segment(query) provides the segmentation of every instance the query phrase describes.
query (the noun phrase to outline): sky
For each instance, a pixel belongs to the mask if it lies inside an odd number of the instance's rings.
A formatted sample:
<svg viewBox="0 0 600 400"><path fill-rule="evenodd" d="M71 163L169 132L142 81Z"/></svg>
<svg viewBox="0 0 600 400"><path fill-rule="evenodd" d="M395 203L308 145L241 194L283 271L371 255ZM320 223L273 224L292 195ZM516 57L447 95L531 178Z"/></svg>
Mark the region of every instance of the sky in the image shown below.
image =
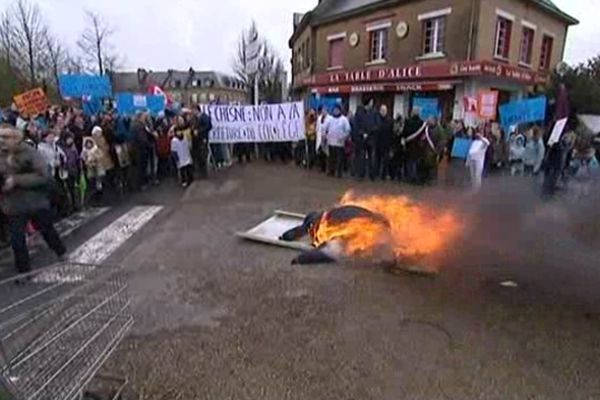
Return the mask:
<svg viewBox="0 0 600 400"><path fill-rule="evenodd" d="M253 20L257 23L260 34L271 42L289 69L291 54L287 44L292 32L292 12L305 12L317 5L317 0L114 0L28 0L39 4L44 17L55 34L74 49L78 37L85 27L84 10L93 11L103 16L114 29L114 41L123 59L123 67L127 70L134 70L141 67L154 70L179 69L186 70L191 66L196 70L218 70L226 73L231 72L231 64L237 39L244 28L248 27ZM578 63L600 53L600 25L595 18L594 6L598 7L598 0L554 0L555 4L579 20L581 24L570 29L565 56L568 63ZM0 9L5 10L15 0L0 0Z"/></svg>

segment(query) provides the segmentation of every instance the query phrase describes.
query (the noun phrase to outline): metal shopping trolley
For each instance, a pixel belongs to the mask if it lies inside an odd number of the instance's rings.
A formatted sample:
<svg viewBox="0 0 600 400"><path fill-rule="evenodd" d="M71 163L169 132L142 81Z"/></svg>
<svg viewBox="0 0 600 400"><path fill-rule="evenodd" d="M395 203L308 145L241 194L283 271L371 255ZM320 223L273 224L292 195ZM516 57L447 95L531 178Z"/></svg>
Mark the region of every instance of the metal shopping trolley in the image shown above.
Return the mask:
<svg viewBox="0 0 600 400"><path fill-rule="evenodd" d="M71 400L84 398L84 393L104 363L115 350L132 326L133 320L130 310L127 279L123 268L103 265L85 265L68 262L38 271L28 276L23 276L0 282L0 381L12 400ZM123 378L111 394L111 398L119 398L127 383Z"/></svg>

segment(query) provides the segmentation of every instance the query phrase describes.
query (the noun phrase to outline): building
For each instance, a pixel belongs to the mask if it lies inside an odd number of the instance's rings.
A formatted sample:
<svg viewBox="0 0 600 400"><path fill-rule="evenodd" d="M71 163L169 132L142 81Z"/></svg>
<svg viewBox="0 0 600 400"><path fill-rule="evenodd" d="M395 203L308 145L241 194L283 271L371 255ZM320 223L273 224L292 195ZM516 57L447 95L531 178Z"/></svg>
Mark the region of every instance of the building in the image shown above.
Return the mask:
<svg viewBox="0 0 600 400"><path fill-rule="evenodd" d="M139 69L135 72L129 72L115 73L111 76L113 89L116 92L148 93L155 86L162 88L174 101L187 105L197 103L202 104L211 102L228 103L239 103L244 104L248 103L248 91L244 83L238 79L218 72L210 71L195 71L191 68L187 71L180 71L170 70L163 72L148 71L144 69Z"/></svg>
<svg viewBox="0 0 600 400"><path fill-rule="evenodd" d="M437 99L441 113L445 119L462 118L466 98L476 98L482 90L499 90L499 104L524 97L537 84L545 83L552 69L562 60L568 28L579 22L560 10L551 0L321 0L315 8L301 17L296 16L294 32L288 43L292 51L292 97L308 100L317 96L339 98L354 112L358 104L372 98L379 104L386 104L397 114L408 115L416 98Z"/></svg>

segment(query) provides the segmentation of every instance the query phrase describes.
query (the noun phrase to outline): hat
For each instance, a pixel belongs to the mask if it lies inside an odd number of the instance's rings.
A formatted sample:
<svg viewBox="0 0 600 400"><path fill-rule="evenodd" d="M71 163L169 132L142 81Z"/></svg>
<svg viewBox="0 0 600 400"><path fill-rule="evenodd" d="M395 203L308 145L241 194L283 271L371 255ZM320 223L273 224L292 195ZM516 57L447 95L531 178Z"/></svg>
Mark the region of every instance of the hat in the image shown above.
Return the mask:
<svg viewBox="0 0 600 400"><path fill-rule="evenodd" d="M94 135L102 134L103 132L102 128L98 126L94 126L94 128L92 130L91 134Z"/></svg>

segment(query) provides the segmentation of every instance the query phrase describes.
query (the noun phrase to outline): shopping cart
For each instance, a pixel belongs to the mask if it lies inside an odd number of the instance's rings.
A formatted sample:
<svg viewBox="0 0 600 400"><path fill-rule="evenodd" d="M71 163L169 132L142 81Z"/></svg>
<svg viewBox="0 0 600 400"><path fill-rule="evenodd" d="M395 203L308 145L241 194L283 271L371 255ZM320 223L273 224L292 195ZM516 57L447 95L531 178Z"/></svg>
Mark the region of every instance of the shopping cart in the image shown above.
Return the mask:
<svg viewBox="0 0 600 400"><path fill-rule="evenodd" d="M115 350L133 324L129 301L127 280L124 270L119 267L66 263L41 270L28 276L20 276L0 283L0 381L12 400L69 400L80 399L104 363ZM120 380L118 388L112 392L111 397L117 399L127 384L126 380Z"/></svg>

